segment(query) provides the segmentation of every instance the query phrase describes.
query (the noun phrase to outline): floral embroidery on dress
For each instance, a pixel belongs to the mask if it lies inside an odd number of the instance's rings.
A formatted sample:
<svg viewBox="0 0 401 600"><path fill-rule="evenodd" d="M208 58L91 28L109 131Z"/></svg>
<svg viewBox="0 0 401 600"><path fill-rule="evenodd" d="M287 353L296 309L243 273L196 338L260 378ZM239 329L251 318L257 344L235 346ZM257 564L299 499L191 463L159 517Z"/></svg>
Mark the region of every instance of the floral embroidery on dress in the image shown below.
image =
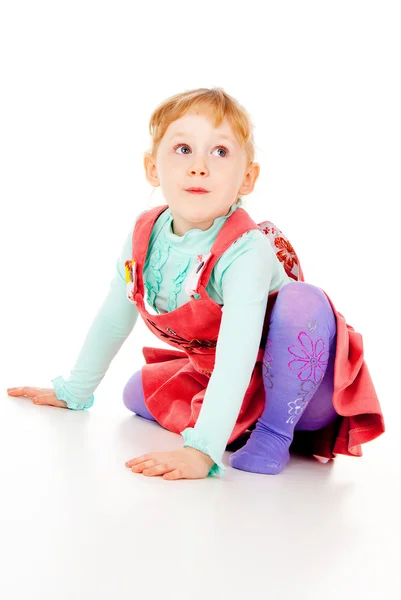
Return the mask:
<svg viewBox="0 0 401 600"><path fill-rule="evenodd" d="M275 246L280 250L276 254L278 259L283 262L285 267L286 271L291 271L293 268L297 260L297 257L293 248L290 242L281 237L277 237L275 240Z"/></svg>
<svg viewBox="0 0 401 600"><path fill-rule="evenodd" d="M204 348L208 349L212 349L216 348L217 344L217 340L204 340L196 338L188 340L179 335L168 327L166 329L167 333L162 329L159 328L153 320L147 319L148 323L155 329L159 332L161 337L166 339L168 343L177 345L185 349L190 353L197 349Z"/></svg>
<svg viewBox="0 0 401 600"><path fill-rule="evenodd" d="M203 369L199 369L199 372L205 375L210 378L212 373L212 371Z"/></svg>
<svg viewBox="0 0 401 600"><path fill-rule="evenodd" d="M299 260L292 245L282 231L277 228L271 221L265 221L258 224L258 228L263 234L267 236L272 247L276 254L278 260L282 263L285 270L288 276L295 280L298 280L299 274Z"/></svg>
<svg viewBox="0 0 401 600"><path fill-rule="evenodd" d="M135 303L134 296L134 290L136 270L136 263L134 259L130 259L125 261L125 270L126 290L127 298L131 303Z"/></svg>
<svg viewBox="0 0 401 600"><path fill-rule="evenodd" d="M314 343L310 336L306 332L302 332L297 336L301 346L292 345L288 349L291 354L296 357L296 360L292 360L288 363L288 367L292 370L299 370L298 377L301 381L305 381L311 378L312 374L315 382L318 383L322 378L325 372L327 365L329 356L329 352L325 350L324 341L320 338Z"/></svg>
<svg viewBox="0 0 401 600"><path fill-rule="evenodd" d="M195 291L198 287L199 281L205 268L208 261L212 255L210 251L209 253L205 254L198 254L194 265L191 271L188 275L186 279L185 290L187 295L191 297L199 296Z"/></svg>

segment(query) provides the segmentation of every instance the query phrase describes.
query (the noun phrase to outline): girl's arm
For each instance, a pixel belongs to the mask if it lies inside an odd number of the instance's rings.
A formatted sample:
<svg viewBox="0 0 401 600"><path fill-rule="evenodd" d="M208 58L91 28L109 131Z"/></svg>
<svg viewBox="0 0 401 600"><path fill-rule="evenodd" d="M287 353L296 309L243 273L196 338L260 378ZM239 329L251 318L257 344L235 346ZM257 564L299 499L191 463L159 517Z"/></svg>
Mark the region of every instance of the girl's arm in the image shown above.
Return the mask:
<svg viewBox="0 0 401 600"><path fill-rule="evenodd" d="M111 282L108 294L95 317L89 329L75 364L66 380L61 375L52 380L53 387L59 400L64 400L69 408L79 410L92 406L94 399L93 393L105 375L113 359L134 327L139 313L134 303L129 302L126 296L125 261L132 256L132 229L125 241L122 251L116 265L116 272Z"/></svg>
<svg viewBox="0 0 401 600"><path fill-rule="evenodd" d="M214 460L215 464L211 471L222 476L226 470L221 461L226 446L235 425L257 358L272 277L276 278L279 267L276 256L267 239L263 235L251 235L248 245L238 243L227 251L219 262L225 261L219 268L224 268L222 276L222 289L224 301L223 313L216 350L215 366L207 387L201 411L194 428L188 428L182 432L184 439L184 446L190 446L207 454Z"/></svg>

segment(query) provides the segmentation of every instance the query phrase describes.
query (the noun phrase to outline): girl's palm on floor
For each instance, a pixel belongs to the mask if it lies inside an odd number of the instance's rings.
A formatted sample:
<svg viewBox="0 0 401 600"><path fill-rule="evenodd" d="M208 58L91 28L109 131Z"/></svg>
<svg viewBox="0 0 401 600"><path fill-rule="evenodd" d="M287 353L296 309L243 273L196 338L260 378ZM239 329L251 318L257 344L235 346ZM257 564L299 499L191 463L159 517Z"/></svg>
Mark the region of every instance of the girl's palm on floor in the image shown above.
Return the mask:
<svg viewBox="0 0 401 600"><path fill-rule="evenodd" d="M63 408L67 408L67 404L63 401L58 399L55 392L53 388L45 388L26 386L21 387L17 387L9 388L7 390L8 395L12 396L32 398L33 402L38 405L45 405Z"/></svg>
<svg viewBox="0 0 401 600"><path fill-rule="evenodd" d="M155 452L146 454L126 462L126 466L136 473L141 473L147 476L161 476L165 479L169 480L184 479L203 479L207 476L214 462L209 456L191 447L183 448L168 452Z"/></svg>

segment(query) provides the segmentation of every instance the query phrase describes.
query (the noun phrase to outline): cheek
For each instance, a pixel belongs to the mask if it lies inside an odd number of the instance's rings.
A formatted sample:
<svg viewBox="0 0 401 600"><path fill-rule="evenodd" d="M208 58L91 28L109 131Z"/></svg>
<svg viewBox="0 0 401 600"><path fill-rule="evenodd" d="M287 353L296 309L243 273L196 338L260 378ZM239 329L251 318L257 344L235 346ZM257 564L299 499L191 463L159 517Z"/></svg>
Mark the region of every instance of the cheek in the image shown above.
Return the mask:
<svg viewBox="0 0 401 600"><path fill-rule="evenodd" d="M172 173L181 172L186 169L186 161L181 158L175 154L167 156L165 160L163 166L163 170L167 176Z"/></svg>
<svg viewBox="0 0 401 600"><path fill-rule="evenodd" d="M235 163L225 163L217 167L214 172L219 182L226 185L228 187L235 187L239 181L241 181L241 171L239 166Z"/></svg>
<svg viewBox="0 0 401 600"><path fill-rule="evenodd" d="M245 169L242 163L243 162L237 162L233 167L232 172L232 176L231 180L233 185L238 187L241 184L245 174Z"/></svg>
<svg viewBox="0 0 401 600"><path fill-rule="evenodd" d="M167 185L173 182L177 178L177 174L183 171L178 166L176 161L167 159L160 165L158 170L159 174L160 182Z"/></svg>

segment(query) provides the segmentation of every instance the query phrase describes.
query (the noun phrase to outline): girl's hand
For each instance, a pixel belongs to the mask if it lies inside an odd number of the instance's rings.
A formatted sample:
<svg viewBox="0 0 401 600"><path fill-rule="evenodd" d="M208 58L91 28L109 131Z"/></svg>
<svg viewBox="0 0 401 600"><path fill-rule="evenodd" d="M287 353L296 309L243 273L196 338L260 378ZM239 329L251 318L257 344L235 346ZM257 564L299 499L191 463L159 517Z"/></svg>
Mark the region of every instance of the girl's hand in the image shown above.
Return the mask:
<svg viewBox="0 0 401 600"><path fill-rule="evenodd" d="M58 399L55 392L53 388L45 388L25 386L26 387L20 387L8 388L7 391L8 395L13 396L25 396L33 399L33 403L40 405L45 405L58 407L63 408L67 408L67 404L63 401Z"/></svg>
<svg viewBox="0 0 401 600"><path fill-rule="evenodd" d="M171 480L184 479L203 479L207 476L214 462L209 456L191 447L186 447L180 449L168 452L157 452L151 453L132 459L125 463L127 467L136 473L141 473L147 476L163 476L163 479Z"/></svg>

